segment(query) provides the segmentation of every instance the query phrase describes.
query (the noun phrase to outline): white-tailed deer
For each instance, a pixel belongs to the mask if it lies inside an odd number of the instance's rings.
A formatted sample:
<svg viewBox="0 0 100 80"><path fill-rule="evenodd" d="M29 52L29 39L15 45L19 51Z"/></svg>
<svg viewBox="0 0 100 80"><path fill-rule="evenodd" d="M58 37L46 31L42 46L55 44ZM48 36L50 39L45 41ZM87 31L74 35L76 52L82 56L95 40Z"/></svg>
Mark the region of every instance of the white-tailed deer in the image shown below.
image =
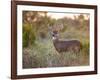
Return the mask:
<svg viewBox="0 0 100 80"><path fill-rule="evenodd" d="M69 51L79 52L81 48L81 44L80 41L76 40L71 40L67 41L66 39L66 41L62 40L59 39L59 33L58 35L59 31L63 28L63 25L56 25L58 24L55 25L49 29L51 30L49 31L53 31L50 33L52 33L52 37L54 46L55 48L59 53Z"/></svg>

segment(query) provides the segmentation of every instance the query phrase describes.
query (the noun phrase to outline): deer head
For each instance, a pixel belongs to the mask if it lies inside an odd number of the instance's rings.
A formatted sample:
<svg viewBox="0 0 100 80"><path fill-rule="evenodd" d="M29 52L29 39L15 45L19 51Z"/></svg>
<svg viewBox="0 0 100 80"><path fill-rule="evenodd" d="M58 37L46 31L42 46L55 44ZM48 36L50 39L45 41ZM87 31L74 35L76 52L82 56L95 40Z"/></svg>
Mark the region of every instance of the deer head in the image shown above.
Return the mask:
<svg viewBox="0 0 100 80"><path fill-rule="evenodd" d="M63 28L63 24L57 23L53 24L55 25L49 27L50 33L51 31L52 39L54 40L59 38L59 33Z"/></svg>

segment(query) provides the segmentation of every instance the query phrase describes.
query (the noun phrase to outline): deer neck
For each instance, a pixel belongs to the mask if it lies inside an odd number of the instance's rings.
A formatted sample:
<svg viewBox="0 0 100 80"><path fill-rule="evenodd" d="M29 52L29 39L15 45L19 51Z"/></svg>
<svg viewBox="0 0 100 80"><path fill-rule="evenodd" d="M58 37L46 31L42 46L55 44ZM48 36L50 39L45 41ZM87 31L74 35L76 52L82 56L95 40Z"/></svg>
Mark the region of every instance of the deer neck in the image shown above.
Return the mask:
<svg viewBox="0 0 100 80"><path fill-rule="evenodd" d="M55 43L59 41L59 39L55 37L53 37L53 42Z"/></svg>

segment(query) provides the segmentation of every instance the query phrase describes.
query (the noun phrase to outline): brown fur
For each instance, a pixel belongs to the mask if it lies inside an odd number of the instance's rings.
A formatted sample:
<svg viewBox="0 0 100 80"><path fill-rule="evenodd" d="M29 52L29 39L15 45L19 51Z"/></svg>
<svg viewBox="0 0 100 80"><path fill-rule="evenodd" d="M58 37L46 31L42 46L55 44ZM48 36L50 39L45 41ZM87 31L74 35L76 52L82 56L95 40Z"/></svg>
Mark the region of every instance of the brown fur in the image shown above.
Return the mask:
<svg viewBox="0 0 100 80"><path fill-rule="evenodd" d="M63 41L58 40L54 40L53 42L56 50L60 53L60 52L64 52L69 51L79 52L81 48L81 43L77 40Z"/></svg>

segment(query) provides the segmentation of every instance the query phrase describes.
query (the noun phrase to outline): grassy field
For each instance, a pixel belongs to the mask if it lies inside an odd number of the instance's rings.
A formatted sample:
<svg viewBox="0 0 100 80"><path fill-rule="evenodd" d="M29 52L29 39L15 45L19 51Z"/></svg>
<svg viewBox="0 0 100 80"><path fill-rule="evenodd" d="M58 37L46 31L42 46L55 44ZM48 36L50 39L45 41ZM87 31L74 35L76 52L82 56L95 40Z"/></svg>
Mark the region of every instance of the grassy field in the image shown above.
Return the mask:
<svg viewBox="0 0 100 80"><path fill-rule="evenodd" d="M40 41L36 41L34 46L29 46L31 47L25 48L23 50L23 68L36 68L51 67L57 67L72 66L82 66L89 65L89 53L88 46L89 48L88 44L83 45L83 47L80 51L79 53L75 53L70 51L71 52L67 52L59 53L56 51L54 46L52 40L47 40L42 42Z"/></svg>

